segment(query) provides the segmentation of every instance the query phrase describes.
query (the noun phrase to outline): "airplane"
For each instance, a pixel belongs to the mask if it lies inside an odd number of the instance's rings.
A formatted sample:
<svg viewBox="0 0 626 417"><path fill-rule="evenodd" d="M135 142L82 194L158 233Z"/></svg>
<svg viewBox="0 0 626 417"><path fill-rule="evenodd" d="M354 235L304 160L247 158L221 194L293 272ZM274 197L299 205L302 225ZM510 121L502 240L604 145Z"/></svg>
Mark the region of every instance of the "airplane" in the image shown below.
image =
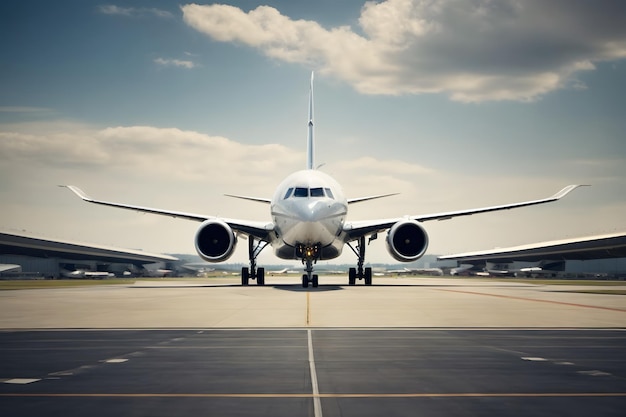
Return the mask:
<svg viewBox="0 0 626 417"><path fill-rule="evenodd" d="M401 269L387 270L386 273L401 275L428 275L439 276L443 275L443 270L440 268L405 268L407 267Z"/></svg>
<svg viewBox="0 0 626 417"><path fill-rule="evenodd" d="M239 237L248 238L249 266L241 269L241 284L245 286L255 279L258 285L265 285L265 269L256 265L256 258L267 246L271 246L277 258L300 261L304 265L301 287L317 287L319 283L318 275L314 273L314 266L318 261L334 259L341 255L344 246L348 246L357 257L357 268L349 268L348 285L355 285L357 280L364 280L365 285L372 285L372 269L363 267L365 262L366 244L377 238L379 233L387 231L386 244L389 254L399 262L412 262L423 256L428 248L429 238L421 223L428 221L450 219L457 217L553 202L562 198L581 185L569 185L550 197L537 200L480 208L394 218L359 221L347 221L348 207L353 204L390 196L395 194L374 195L358 198L347 198L336 180L317 168L314 159L313 85L314 76L311 72L308 108L308 123L306 169L291 174L280 183L271 199L227 194L226 196L268 204L272 221L266 222L221 218L205 215L125 204L93 199L79 188L72 185L63 185L83 200L90 203L202 222L195 236L195 248L200 257L209 262L224 262L233 254Z"/></svg>
<svg viewBox="0 0 626 417"><path fill-rule="evenodd" d="M0 264L0 274L5 273L17 273L22 272L22 269L21 265L15 264Z"/></svg>
<svg viewBox="0 0 626 417"><path fill-rule="evenodd" d="M83 269L69 270L65 269L61 269L60 272L62 277L72 279L102 279L115 277L114 273L95 271L91 271Z"/></svg>

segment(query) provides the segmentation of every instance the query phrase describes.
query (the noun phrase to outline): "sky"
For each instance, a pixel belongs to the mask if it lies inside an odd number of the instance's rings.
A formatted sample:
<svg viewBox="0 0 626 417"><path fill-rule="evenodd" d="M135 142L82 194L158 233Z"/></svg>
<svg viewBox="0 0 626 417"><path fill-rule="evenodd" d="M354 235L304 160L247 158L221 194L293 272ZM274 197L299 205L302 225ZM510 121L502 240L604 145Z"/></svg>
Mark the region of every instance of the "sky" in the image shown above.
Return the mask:
<svg viewBox="0 0 626 417"><path fill-rule="evenodd" d="M227 193L269 198L284 177L304 167L310 71L315 71L315 116L316 162L340 183L349 198L393 192L400 195L350 206L349 220L387 218L502 204L550 196L568 184L588 184L557 203L423 224L430 237L430 254L449 254L626 230L626 5L623 1L549 0L393 0L369 2L353 0L304 2L247 0L197 4L171 1L26 0L0 3L0 229L160 253L195 253L193 239L199 223L86 204L58 185L72 183L98 199L232 218L270 221L268 205L225 197ZM367 261L393 262L381 237L368 247ZM247 262L246 242L241 240L230 262ZM269 248L259 256L259 264L280 263ZM357 259L347 247L338 262L351 263Z"/></svg>

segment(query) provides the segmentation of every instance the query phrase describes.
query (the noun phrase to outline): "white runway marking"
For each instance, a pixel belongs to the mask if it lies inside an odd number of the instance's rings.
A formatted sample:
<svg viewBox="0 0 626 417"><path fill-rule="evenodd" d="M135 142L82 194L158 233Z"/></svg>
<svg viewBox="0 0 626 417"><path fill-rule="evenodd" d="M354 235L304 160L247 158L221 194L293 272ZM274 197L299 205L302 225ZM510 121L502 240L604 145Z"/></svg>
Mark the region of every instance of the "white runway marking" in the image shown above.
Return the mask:
<svg viewBox="0 0 626 417"><path fill-rule="evenodd" d="M12 378L14 379L10 379L3 382L5 383L12 384L20 384L22 385L24 384L28 384L42 380L40 379L18 378Z"/></svg>
<svg viewBox="0 0 626 417"><path fill-rule="evenodd" d="M609 373L597 370L592 370L588 371L578 371L579 374L591 376L611 376L611 374Z"/></svg>
<svg viewBox="0 0 626 417"><path fill-rule="evenodd" d="M312 388L313 399L314 409L314 417L322 417L321 400L319 394L319 390L316 372L312 341L311 329L307 329L308 343L308 356L310 368Z"/></svg>
<svg viewBox="0 0 626 417"><path fill-rule="evenodd" d="M129 360L127 359L108 359L110 360L106 360L105 363L123 363Z"/></svg>

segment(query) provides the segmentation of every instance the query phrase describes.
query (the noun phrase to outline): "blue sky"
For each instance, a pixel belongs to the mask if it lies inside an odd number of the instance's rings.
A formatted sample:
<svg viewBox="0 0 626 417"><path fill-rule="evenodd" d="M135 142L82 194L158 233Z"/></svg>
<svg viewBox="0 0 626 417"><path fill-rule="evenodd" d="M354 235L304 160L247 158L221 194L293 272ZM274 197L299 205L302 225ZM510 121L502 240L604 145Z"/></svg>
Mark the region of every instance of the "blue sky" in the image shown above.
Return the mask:
<svg viewBox="0 0 626 417"><path fill-rule="evenodd" d="M161 252L192 253L196 223L85 205L56 184L76 184L97 198L230 217L268 220L267 206L223 198L223 193L271 196L276 185L293 170L303 168L309 72L315 70L317 161L342 184L349 198L384 192L401 192L394 198L354 206L349 218L357 220L444 211L544 197L571 183L593 184L556 204L425 224L430 236L430 253L451 253L622 230L626 230L626 191L626 7L620 1L526 1L444 0L438 2L391 0L376 3L352 0L304 2L280 1L236 1L195 5L166 1L27 1L0 3L0 226L49 236ZM381 238L372 244L369 261L390 261ZM245 251L240 247L232 261L245 261ZM276 262L269 250L260 262ZM352 253L341 259L352 263Z"/></svg>

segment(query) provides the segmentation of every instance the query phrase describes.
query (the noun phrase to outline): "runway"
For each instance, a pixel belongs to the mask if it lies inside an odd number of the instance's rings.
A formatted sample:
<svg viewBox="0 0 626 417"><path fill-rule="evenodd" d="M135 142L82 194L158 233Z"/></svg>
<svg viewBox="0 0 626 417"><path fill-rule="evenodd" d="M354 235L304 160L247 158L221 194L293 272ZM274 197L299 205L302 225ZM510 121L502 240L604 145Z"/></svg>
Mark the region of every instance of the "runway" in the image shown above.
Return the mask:
<svg viewBox="0 0 626 417"><path fill-rule="evenodd" d="M626 361L623 354L626 343L626 296L571 292L577 288L435 278L409 278L353 288L331 282L317 289L305 290L285 282L265 287L240 288L227 279L210 285L187 282L73 289L4 291L0 295L0 408L10 416L59 415L118 415L321 416L432 416L623 415L626 399Z"/></svg>
<svg viewBox="0 0 626 417"><path fill-rule="evenodd" d="M298 277L268 277L266 286L240 287L238 278L232 277L207 280L172 280L139 281L133 285L64 288L44 290L0 291L0 329L91 328L117 329L122 328L209 328L380 327L384 328L481 327L497 328L522 327L626 328L626 296L580 292L596 289L626 289L626 285L614 287L601 287L569 285L537 285L515 282L446 278L375 278L372 286L347 286L347 276L320 276L320 288L302 289Z"/></svg>

